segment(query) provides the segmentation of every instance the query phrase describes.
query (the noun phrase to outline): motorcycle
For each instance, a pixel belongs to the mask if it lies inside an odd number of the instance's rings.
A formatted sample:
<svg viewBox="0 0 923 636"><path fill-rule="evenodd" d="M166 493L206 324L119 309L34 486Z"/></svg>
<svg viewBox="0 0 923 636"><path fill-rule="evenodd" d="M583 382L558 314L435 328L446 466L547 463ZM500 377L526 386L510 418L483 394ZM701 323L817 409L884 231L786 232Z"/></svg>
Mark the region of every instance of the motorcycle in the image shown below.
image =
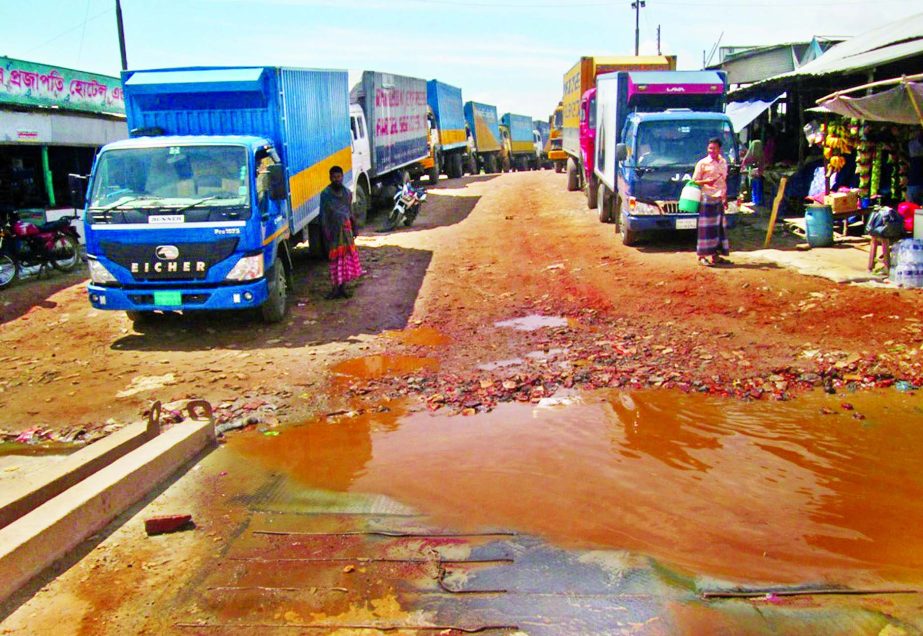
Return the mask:
<svg viewBox="0 0 923 636"><path fill-rule="evenodd" d="M78 233L71 223L74 217L66 217L41 225L37 225L22 220L15 211L0 212L0 289L10 286L21 273L22 269L38 267L40 275L51 267L63 272L71 272L80 261L80 255Z"/></svg>
<svg viewBox="0 0 923 636"><path fill-rule="evenodd" d="M390 230L401 224L410 227L419 213L422 202L426 200L427 195L425 189L421 187L414 187L410 182L406 182L397 192L394 196L394 205L388 217L388 225Z"/></svg>

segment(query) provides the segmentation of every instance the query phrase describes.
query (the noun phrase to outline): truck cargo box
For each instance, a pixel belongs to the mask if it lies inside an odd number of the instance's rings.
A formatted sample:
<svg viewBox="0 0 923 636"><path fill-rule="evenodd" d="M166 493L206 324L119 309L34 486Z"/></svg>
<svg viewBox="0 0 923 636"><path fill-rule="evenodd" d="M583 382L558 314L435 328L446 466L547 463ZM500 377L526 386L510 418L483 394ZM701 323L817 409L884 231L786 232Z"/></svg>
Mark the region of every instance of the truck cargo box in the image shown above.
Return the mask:
<svg viewBox="0 0 923 636"><path fill-rule="evenodd" d="M474 137L476 147L478 152L495 152L500 150L500 135L497 111L495 106L470 101L465 103L464 110L465 116L469 129Z"/></svg>
<svg viewBox="0 0 923 636"><path fill-rule="evenodd" d="M340 165L349 179L351 168L347 73L340 71L299 69L273 67L238 67L234 68L191 68L125 71L123 76L126 110L129 130L173 136L188 135L249 135L266 138L273 143L287 169L293 217L292 232L297 232L318 213L320 191L329 183L328 172L331 165Z"/></svg>
<svg viewBox="0 0 923 636"><path fill-rule="evenodd" d="M511 149L513 153L530 153L534 152L533 126L531 117L509 113L505 113L502 118L501 122L510 132Z"/></svg>
<svg viewBox="0 0 923 636"><path fill-rule="evenodd" d="M463 106L461 89L435 80L430 80L427 84L427 99L429 106L433 111L439 130L440 141L443 151L466 146L467 142L467 137L465 129L466 124Z"/></svg>
<svg viewBox="0 0 923 636"><path fill-rule="evenodd" d="M598 75L619 71L645 71L676 70L676 56L584 56L579 59L571 69L566 72L563 78L563 149L574 158L580 156L579 124L581 98L585 92L594 87Z"/></svg>
<svg viewBox="0 0 923 636"><path fill-rule="evenodd" d="M372 142L371 146L372 176L379 176L420 161L428 156L428 137L426 124L427 106L427 88L425 80L411 77L371 71L364 71L360 83L353 87L350 96L351 102L360 104L365 115Z"/></svg>

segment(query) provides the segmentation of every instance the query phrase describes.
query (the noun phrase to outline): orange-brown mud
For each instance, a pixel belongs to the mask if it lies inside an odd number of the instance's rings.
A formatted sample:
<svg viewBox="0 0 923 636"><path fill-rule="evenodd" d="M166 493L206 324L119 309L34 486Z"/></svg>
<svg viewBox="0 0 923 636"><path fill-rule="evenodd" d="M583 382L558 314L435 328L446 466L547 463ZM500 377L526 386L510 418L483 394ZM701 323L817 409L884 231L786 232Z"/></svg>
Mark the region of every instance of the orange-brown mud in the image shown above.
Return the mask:
<svg viewBox="0 0 923 636"><path fill-rule="evenodd" d="M539 535L558 545L631 550L647 554L697 575L749 582L811 583L873 587L887 580L923 586L923 478L918 469L923 427L907 424L923 416L919 399L904 395L873 393L852 395L843 409L844 399L817 393L794 402L760 404L646 391L633 393L599 392L541 405L507 405L477 417L448 417L421 412L396 419L394 410L323 419L286 430L284 436L268 438L252 432L231 439L231 447L244 458L281 471L312 487L341 491L382 493L434 516L448 526L473 530L497 526Z"/></svg>
<svg viewBox="0 0 923 636"><path fill-rule="evenodd" d="M915 634L923 630L923 605L916 595L704 602L701 589L761 585L844 585L871 589L923 587L923 487L916 458L922 441L920 392L907 391L923 377L920 291L843 286L765 265L699 268L689 237L628 248L586 208L582 194L564 192L564 176L546 172L470 178L439 184L413 227L389 233L366 232L358 240L366 274L348 301L326 301L325 266L298 256L288 319L270 328L240 315L169 316L137 330L122 314L90 310L82 282L72 276L24 282L2 293L0 428L16 433L34 427L67 441L138 418L152 399L206 398L222 420L252 423L137 514L131 513L68 571L7 610L0 632L33 633L75 624L74 633L352 633L513 632L511 621L528 633L783 633L809 624L814 633L876 633L890 626ZM143 517L193 513L196 531L144 538ZM761 238L744 229L732 235L732 248L753 250ZM605 615L599 629L578 621Z"/></svg>

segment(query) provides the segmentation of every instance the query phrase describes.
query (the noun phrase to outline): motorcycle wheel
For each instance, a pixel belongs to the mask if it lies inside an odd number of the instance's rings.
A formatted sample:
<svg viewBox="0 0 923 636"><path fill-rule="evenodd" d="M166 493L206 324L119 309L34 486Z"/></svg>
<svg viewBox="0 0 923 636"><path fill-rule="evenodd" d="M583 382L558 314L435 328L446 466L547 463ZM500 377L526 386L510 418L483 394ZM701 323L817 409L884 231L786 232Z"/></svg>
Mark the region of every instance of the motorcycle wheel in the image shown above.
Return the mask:
<svg viewBox="0 0 923 636"><path fill-rule="evenodd" d="M0 255L0 289L4 289L12 285L15 281L19 274L19 266L18 262L7 254Z"/></svg>
<svg viewBox="0 0 923 636"><path fill-rule="evenodd" d="M416 217L419 212L419 206L415 206L408 211L403 221L403 225L406 227L410 227L413 223Z"/></svg>
<svg viewBox="0 0 923 636"><path fill-rule="evenodd" d="M76 238L68 234L62 234L55 239L49 258L51 265L56 269L63 272L70 272L76 267L80 260L79 244Z"/></svg>
<svg viewBox="0 0 923 636"><path fill-rule="evenodd" d="M391 229L395 228L401 221L403 216L396 207L390 211L388 218L388 228Z"/></svg>

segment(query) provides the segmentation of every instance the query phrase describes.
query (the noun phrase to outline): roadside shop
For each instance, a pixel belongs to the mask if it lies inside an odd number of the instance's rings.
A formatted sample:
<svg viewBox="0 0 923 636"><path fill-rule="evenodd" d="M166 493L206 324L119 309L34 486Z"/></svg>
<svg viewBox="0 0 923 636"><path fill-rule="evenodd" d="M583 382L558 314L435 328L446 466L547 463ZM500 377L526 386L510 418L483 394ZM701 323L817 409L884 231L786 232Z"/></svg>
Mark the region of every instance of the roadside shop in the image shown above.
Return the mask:
<svg viewBox="0 0 923 636"><path fill-rule="evenodd" d="M97 150L101 145L128 137L120 78L29 62L0 56L0 206L21 209L44 210L68 205L68 173L88 174Z"/></svg>

